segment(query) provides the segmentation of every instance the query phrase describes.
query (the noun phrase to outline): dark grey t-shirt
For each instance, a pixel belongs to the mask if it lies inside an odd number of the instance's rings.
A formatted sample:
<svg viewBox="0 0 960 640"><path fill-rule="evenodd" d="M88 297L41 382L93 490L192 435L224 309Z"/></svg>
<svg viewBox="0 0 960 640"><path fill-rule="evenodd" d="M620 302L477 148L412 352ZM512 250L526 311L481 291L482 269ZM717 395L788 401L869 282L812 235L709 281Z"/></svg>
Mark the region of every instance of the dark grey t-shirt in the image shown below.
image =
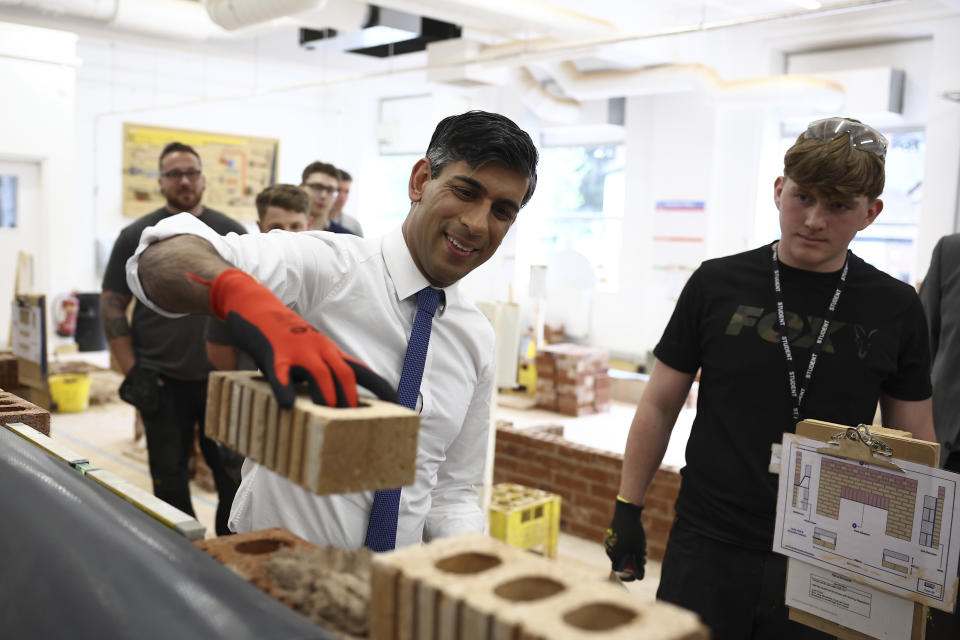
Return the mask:
<svg viewBox="0 0 960 640"><path fill-rule="evenodd" d="M252 356L235 346L228 328L226 324L213 316L208 316L205 328L205 340L214 344L225 346L232 346L236 349L237 357L236 370L257 370L256 364Z"/></svg>
<svg viewBox="0 0 960 640"><path fill-rule="evenodd" d="M137 364L171 378L183 380L200 380L206 377L211 368L206 356L204 340L204 330L207 316L191 315L180 318L168 318L160 315L138 302L134 309L132 324L133 348ZM164 207L140 218L123 229L114 245L103 279L102 289L125 294L132 294L127 284L125 267L127 261L137 248L143 230L174 214ZM243 234L247 231L240 223L215 210L205 208L198 219L222 235L232 232Z"/></svg>

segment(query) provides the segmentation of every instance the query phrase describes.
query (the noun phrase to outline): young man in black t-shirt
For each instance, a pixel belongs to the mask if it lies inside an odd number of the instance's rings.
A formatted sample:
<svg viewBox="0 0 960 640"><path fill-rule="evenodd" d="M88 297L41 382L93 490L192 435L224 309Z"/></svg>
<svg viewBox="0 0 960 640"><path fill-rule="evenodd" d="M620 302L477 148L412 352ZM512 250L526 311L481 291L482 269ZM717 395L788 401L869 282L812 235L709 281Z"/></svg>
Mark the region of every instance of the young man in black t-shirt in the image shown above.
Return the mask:
<svg viewBox="0 0 960 640"><path fill-rule="evenodd" d="M641 514L647 490L663 456L674 423L698 369L700 378L697 414L689 438L674 522L663 563L658 598L697 611L717 639L826 637L787 619L784 597L786 558L771 552L778 478L767 471L771 445L806 417L849 425L872 422L879 401L884 425L911 431L916 438L933 440L928 340L922 307L913 288L872 267L848 251L848 244L881 213L886 142L878 132L855 120L831 118L812 123L785 156L784 175L776 179L773 198L780 213L781 240L744 253L705 262L687 282L655 353L657 361L634 418L625 452L620 493L605 544L614 569L627 579L642 578L646 547Z"/></svg>

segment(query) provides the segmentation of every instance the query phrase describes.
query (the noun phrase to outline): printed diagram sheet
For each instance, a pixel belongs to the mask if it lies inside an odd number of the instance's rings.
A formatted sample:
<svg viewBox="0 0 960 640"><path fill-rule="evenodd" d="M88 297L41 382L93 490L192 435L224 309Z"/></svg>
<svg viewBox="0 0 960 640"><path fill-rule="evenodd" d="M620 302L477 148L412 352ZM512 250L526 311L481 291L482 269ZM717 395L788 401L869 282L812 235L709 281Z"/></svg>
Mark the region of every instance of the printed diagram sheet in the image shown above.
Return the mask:
<svg viewBox="0 0 960 640"><path fill-rule="evenodd" d="M957 596L957 569L960 552L960 509L958 505L959 475L895 458L891 459L903 472L816 452L826 443L791 434L784 434L773 550L823 568L835 571L899 596L951 612Z"/></svg>

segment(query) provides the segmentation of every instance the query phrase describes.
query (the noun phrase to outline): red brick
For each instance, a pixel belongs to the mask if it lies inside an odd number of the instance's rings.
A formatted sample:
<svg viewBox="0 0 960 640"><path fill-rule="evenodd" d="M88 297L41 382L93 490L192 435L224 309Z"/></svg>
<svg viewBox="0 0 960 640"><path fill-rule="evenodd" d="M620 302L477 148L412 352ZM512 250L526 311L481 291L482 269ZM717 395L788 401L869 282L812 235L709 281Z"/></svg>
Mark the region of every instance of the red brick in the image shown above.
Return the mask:
<svg viewBox="0 0 960 640"><path fill-rule="evenodd" d="M615 480L617 481L607 484L590 483L590 495L602 499L616 500L615 499L619 491L619 477Z"/></svg>
<svg viewBox="0 0 960 640"><path fill-rule="evenodd" d="M566 488L584 495L586 495L588 491L588 487L585 481L563 474L559 474L554 480L554 482L557 486Z"/></svg>
<svg viewBox="0 0 960 640"><path fill-rule="evenodd" d="M604 484L611 484L614 480L612 474L604 470L594 467L584 467L579 472L579 476L587 480L592 480Z"/></svg>
<svg viewBox="0 0 960 640"><path fill-rule="evenodd" d="M579 494L574 497L573 503L579 506L597 512L612 516L615 504L616 496L611 500L605 500L589 496Z"/></svg>

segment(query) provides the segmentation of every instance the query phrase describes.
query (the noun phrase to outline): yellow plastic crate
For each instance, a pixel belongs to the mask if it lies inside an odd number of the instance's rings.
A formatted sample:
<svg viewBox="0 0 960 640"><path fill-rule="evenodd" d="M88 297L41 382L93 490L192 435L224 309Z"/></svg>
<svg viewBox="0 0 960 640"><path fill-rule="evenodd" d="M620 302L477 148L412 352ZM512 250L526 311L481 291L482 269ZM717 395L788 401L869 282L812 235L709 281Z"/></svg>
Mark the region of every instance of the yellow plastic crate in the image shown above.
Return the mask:
<svg viewBox="0 0 960 640"><path fill-rule="evenodd" d="M548 557L556 557L560 518L561 496L541 490L511 483L503 483L494 485L489 509L490 535L518 548L529 549L541 546L543 554Z"/></svg>

